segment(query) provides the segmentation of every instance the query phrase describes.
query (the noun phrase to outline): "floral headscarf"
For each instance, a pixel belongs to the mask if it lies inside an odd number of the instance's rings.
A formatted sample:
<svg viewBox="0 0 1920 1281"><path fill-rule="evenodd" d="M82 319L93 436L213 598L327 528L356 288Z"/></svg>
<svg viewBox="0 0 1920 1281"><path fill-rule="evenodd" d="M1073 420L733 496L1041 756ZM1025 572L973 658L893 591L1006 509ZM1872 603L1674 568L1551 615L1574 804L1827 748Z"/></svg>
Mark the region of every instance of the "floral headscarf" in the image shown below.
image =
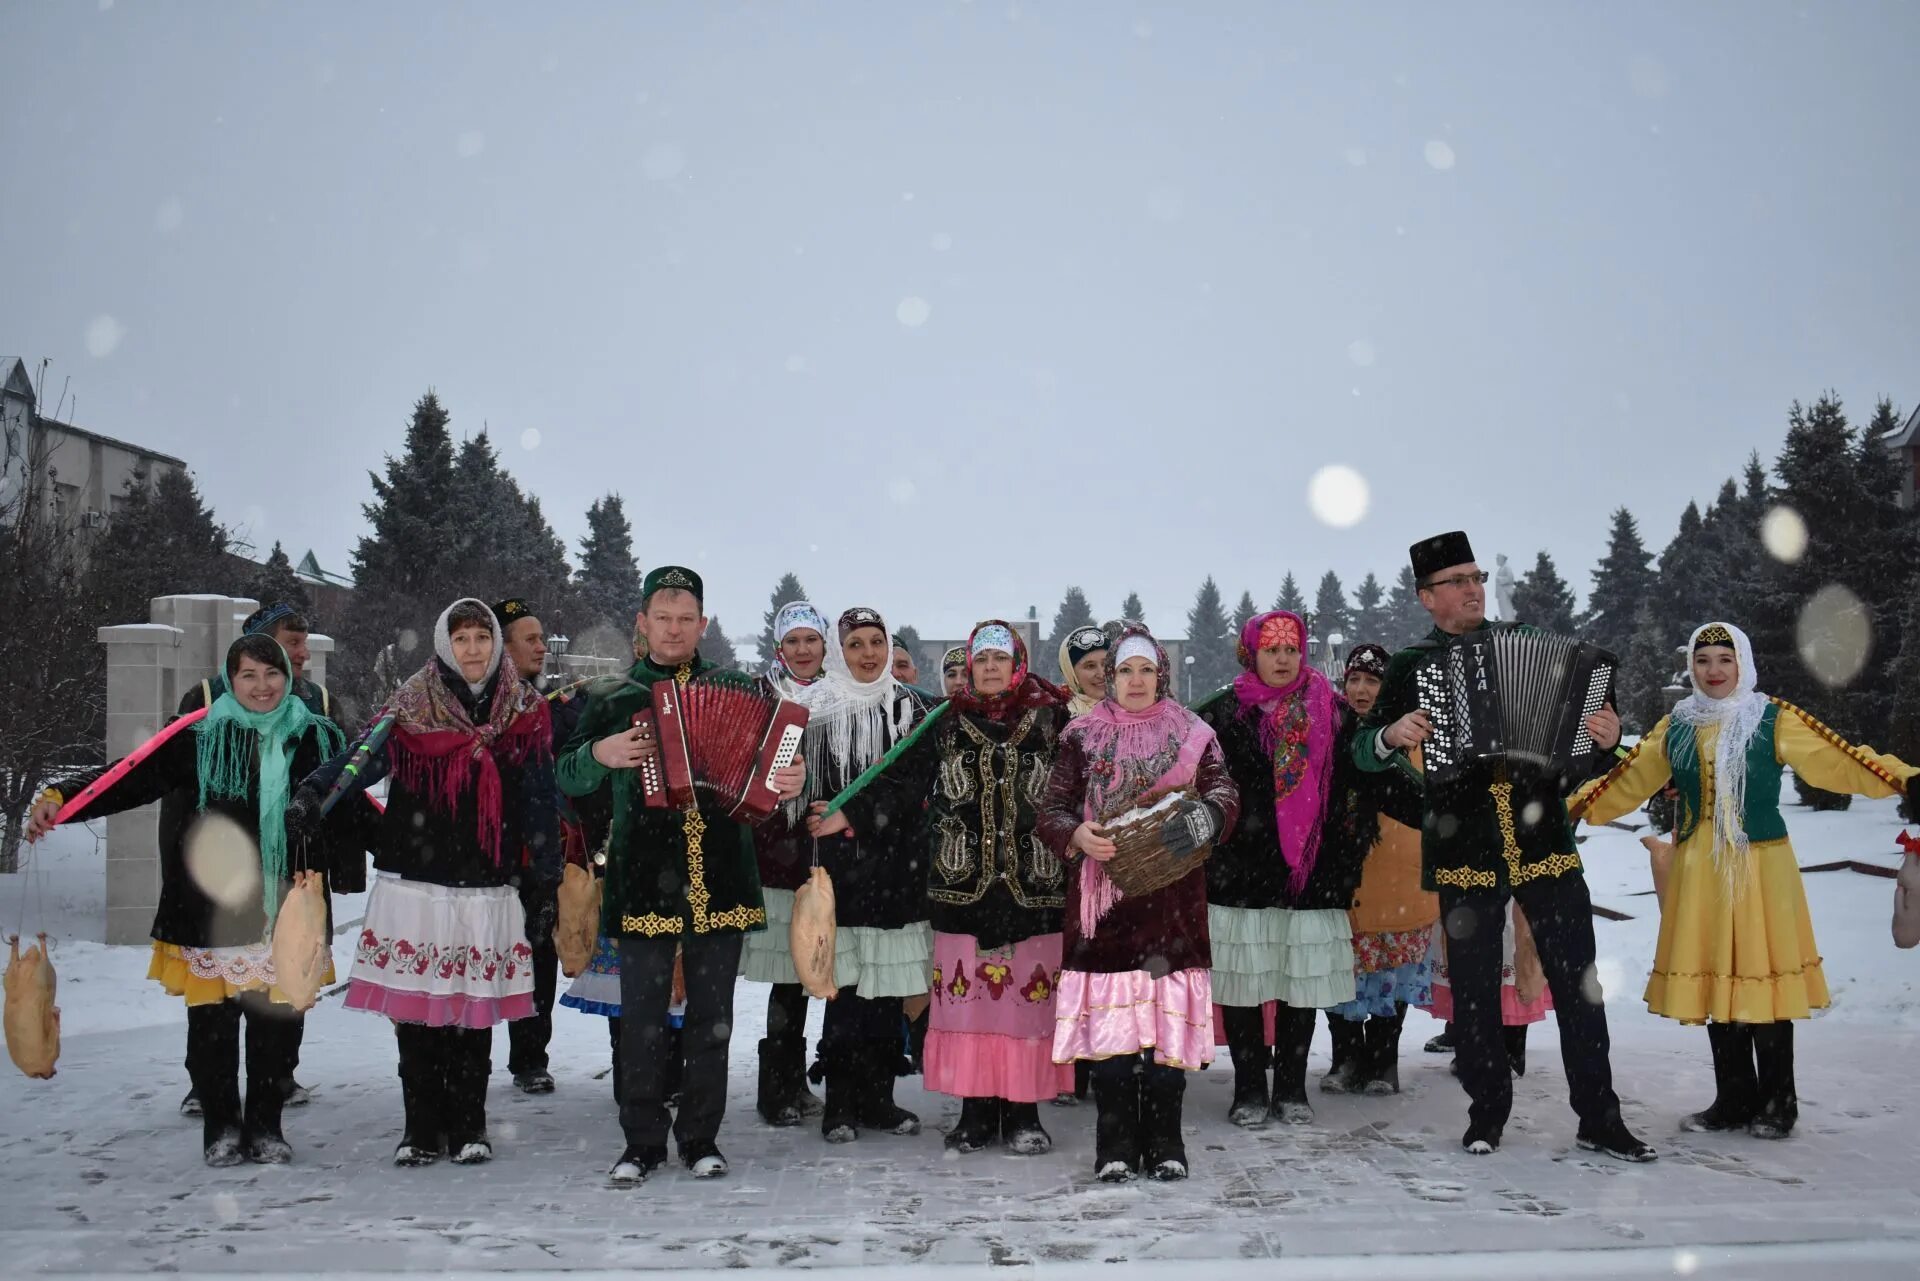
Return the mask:
<svg viewBox="0 0 1920 1281"><path fill-rule="evenodd" d="M1331 786L1334 747L1341 698L1327 677L1304 659L1294 680L1282 687L1268 686L1257 674L1256 655L1260 649L1290 644L1304 651L1305 621L1289 611L1270 611L1253 616L1242 628L1236 652L1244 669L1233 685L1244 716L1258 716L1259 743L1272 755L1276 825L1281 854L1289 869L1292 893L1302 891L1317 859L1326 798Z"/></svg>

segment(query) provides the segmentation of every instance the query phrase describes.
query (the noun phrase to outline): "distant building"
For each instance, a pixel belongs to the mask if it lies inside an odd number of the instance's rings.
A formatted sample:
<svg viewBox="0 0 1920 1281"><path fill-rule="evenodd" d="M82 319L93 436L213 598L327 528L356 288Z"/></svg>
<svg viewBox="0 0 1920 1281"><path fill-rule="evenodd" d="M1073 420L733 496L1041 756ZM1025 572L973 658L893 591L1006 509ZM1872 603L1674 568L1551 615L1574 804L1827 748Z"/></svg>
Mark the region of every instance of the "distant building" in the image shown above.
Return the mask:
<svg viewBox="0 0 1920 1281"><path fill-rule="evenodd" d="M1920 404L1916 406L1902 426L1883 438L1881 443L1903 461L1901 503L1904 508L1913 508L1920 493Z"/></svg>
<svg viewBox="0 0 1920 1281"><path fill-rule="evenodd" d="M0 519L7 519L23 496L30 494L44 512L54 515L71 527L102 530L126 503L129 483L153 487L165 468L185 470L187 464L181 459L40 414L39 399L22 360L16 356L0 367Z"/></svg>

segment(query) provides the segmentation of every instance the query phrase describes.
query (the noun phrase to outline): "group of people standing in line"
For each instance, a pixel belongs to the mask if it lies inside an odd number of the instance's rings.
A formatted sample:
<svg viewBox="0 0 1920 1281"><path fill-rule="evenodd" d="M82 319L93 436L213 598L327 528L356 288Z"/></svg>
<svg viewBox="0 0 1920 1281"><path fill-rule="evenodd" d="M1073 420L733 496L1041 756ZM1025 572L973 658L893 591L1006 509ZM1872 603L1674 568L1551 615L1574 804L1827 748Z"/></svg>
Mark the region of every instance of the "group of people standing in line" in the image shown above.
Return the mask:
<svg viewBox="0 0 1920 1281"><path fill-rule="evenodd" d="M1185 1178L1184 1083L1228 1048L1234 1125L1309 1124L1308 1051L1319 1016L1333 1033L1325 1092L1395 1094L1400 1033L1410 1004L1441 1013L1469 1105L1468 1153L1499 1149L1528 1025L1554 1009L1580 1148L1639 1163L1657 1154L1625 1125L1614 1090L1588 894L1572 824L1617 819L1671 783L1680 793L1677 850L1646 999L1655 1013L1708 1027L1717 1097L1685 1126L1784 1137L1796 1121L1791 1024L1828 1002L1798 869L1777 808L1783 766L1824 787L1872 796L1914 791L1914 767L1845 743L1801 710L1761 694L1745 634L1724 621L1701 626L1691 642L1693 692L1628 752L1610 707L1586 721L1604 756L1593 778L1570 778L1514 760L1473 761L1442 786L1424 779L1417 674L1455 636L1488 627L1483 572L1459 531L1412 545L1412 568L1434 632L1399 653L1357 644L1337 684L1305 660L1305 621L1278 609L1250 618L1237 638L1241 675L1189 709L1176 701L1165 648L1137 621L1075 630L1060 647L1061 685L1036 675L1018 629L990 619L944 658L941 697L922 690L880 611L789 602L776 613L777 656L761 687L809 709L801 759L773 776L783 804L753 827L706 798L684 809L645 807L634 778L659 748L638 722L656 683L703 676L704 583L692 570L667 565L645 576L632 669L541 696L542 626L527 601L454 601L434 626L434 652L349 747L304 669L306 623L282 605L256 613L188 714L129 762L58 782L33 809L36 839L77 790L110 778L87 817L162 801L162 889L150 976L188 1004L188 1070L209 1165L290 1160L280 1116L294 1085L301 1021L279 997L268 939L295 872L321 870L336 893L370 889L344 1003L393 1022L404 1112L397 1164L485 1161L493 1025L508 1022L514 1085L533 1094L554 1089L545 1054L555 993L555 888L569 859L601 876L600 946L561 1002L608 1018L623 1148L608 1178L638 1184L667 1162L669 1137L694 1177L727 1173L721 1150L736 978L770 985L755 1107L775 1127L817 1120L828 1143L921 1130L893 1089L906 1072L962 1102L948 1150L1050 1151L1040 1105L1094 1095L1098 1179ZM808 1062L808 998L786 943L797 890L824 867L836 892L834 992ZM1110 874L1117 814L1157 814L1159 845L1194 866L1161 888L1129 895ZM209 814L237 823L259 853L239 894L194 853ZM893 751L894 760L836 811L826 803Z"/></svg>

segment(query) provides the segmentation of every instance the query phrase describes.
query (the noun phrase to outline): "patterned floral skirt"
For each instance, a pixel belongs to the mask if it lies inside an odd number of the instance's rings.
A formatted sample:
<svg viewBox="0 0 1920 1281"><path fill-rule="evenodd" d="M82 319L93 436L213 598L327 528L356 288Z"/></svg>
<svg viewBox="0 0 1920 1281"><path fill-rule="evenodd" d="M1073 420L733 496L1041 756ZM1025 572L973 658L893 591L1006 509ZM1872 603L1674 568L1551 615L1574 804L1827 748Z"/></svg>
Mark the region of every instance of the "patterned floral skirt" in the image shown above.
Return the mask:
<svg viewBox="0 0 1920 1281"><path fill-rule="evenodd" d="M1354 934L1356 998L1335 1008L1330 1012L1354 1022L1371 1017L1392 1017L1399 1005L1424 1006L1432 1001L1434 966L1431 956L1432 928Z"/></svg>
<svg viewBox="0 0 1920 1281"><path fill-rule="evenodd" d="M566 993L560 997L559 1004L590 1014L619 1019L621 1012L620 969L617 941L601 934L587 967L573 979Z"/></svg>
<svg viewBox="0 0 1920 1281"><path fill-rule="evenodd" d="M1073 1089L1073 1067L1054 1063L1056 996L1063 954L1063 936L1058 933L1034 937L998 949L980 950L974 936L933 933L932 1001L924 1053L924 1088L964 1098L997 1098L1020 1103L1045 1102Z"/></svg>
<svg viewBox="0 0 1920 1281"><path fill-rule="evenodd" d="M524 911L512 886L457 888L409 880L382 872L371 886L345 1006L380 1014L399 1022L478 1029L534 1014L532 951L525 937Z"/></svg>

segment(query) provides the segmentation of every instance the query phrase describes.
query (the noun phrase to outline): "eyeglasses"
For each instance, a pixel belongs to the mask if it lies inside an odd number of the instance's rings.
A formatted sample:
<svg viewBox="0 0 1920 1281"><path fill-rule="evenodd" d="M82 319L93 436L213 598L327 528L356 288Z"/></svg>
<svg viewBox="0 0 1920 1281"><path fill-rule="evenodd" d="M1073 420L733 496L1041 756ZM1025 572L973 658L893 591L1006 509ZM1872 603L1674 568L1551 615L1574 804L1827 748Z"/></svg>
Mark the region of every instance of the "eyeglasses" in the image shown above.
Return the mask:
<svg viewBox="0 0 1920 1281"><path fill-rule="evenodd" d="M1475 573L1463 573L1439 579L1431 579L1424 585L1429 589L1450 586L1464 589L1467 585L1484 585L1489 581L1490 575L1486 570Z"/></svg>

